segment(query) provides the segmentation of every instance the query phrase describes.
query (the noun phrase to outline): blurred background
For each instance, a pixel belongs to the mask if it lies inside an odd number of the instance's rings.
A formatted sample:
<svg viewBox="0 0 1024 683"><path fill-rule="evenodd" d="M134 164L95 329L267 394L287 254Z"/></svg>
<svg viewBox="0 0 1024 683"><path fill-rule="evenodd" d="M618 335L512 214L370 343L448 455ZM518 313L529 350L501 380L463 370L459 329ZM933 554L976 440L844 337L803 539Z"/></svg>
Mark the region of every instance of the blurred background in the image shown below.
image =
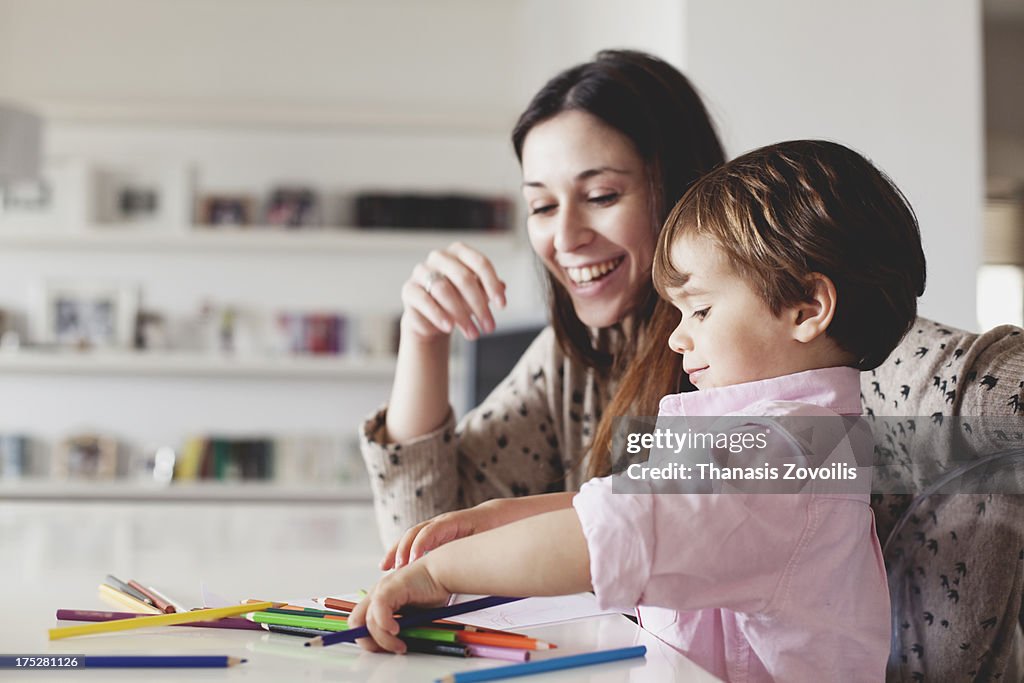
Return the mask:
<svg viewBox="0 0 1024 683"><path fill-rule="evenodd" d="M387 399L393 370L400 285L430 249L461 239L488 254L509 286L509 308L498 316L499 334L477 345L455 345L452 397L460 413L488 388L484 370L500 374L545 315L536 267L525 238L517 168L509 130L533 93L553 74L610 46L649 50L682 69L702 92L730 155L783 139L821 137L843 142L867 155L894 179L918 213L930 268L922 315L970 331L1023 320L1024 297L1024 4L1017 0L866 0L854 4L813 0L101 0L0 0L0 498L369 501L355 436L357 423ZM39 114L40 165L11 140L32 140L37 127L25 110Z"/></svg>

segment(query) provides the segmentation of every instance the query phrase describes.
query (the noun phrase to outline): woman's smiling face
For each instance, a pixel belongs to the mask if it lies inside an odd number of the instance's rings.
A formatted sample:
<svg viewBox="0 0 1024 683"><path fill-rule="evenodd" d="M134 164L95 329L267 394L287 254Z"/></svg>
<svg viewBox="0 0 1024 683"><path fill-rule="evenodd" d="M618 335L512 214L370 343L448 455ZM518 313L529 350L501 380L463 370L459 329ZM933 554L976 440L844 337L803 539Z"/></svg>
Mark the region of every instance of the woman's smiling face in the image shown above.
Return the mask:
<svg viewBox="0 0 1024 683"><path fill-rule="evenodd" d="M557 281L569 292L578 318L589 327L607 327L630 315L644 286L649 283L655 243L655 230L647 167L628 138L590 114L579 111L565 111L535 126L526 136L522 150L523 191L528 207L528 230L531 246Z"/></svg>

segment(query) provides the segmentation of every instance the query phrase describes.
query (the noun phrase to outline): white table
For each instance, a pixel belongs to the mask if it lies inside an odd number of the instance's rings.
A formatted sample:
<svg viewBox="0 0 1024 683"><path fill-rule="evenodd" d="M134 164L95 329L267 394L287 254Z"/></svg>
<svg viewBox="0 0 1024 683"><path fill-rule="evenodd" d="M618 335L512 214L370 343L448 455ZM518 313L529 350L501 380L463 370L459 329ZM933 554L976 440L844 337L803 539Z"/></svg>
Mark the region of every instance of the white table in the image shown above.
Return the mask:
<svg viewBox="0 0 1024 683"><path fill-rule="evenodd" d="M289 599L345 593L374 583L380 552L371 509L368 505L205 504L191 503L45 503L0 501L0 654L223 654L248 658L248 663L228 669L159 670L87 670L75 672L73 680L194 680L425 681L459 670L498 666L508 662L473 658L467 660L418 654L400 656L367 653L347 644L320 649L303 648L304 638L252 631L171 627L48 641L46 630L58 624L53 617L57 608L114 610L97 597L97 587L108 573L150 584L192 607L200 603L200 581L230 601L247 598ZM622 616L614 615L525 630L560 647L547 657L644 643L649 649L646 658L526 678L540 682L697 681L718 680ZM67 681L67 671L0 671L0 680Z"/></svg>

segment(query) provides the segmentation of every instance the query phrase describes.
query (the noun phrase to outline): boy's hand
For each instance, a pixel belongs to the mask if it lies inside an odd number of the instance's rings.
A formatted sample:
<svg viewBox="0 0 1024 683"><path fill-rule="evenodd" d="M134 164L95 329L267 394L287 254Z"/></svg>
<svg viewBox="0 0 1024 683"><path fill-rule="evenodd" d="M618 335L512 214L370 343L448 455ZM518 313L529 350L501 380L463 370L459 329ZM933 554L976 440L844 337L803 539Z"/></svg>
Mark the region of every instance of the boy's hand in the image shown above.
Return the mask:
<svg viewBox="0 0 1024 683"><path fill-rule="evenodd" d="M496 508L487 502L468 509L444 513L414 526L407 530L401 539L389 549L380 564L380 569L385 570L401 568L413 562L435 548L460 538L482 532L500 525L501 521Z"/></svg>
<svg viewBox="0 0 1024 683"><path fill-rule="evenodd" d="M423 562L418 562L384 576L371 590L367 596L356 605L348 619L348 628L356 628L365 625L369 628L372 639L368 638L357 639L357 643L364 649L371 651L385 650L397 653L405 653L406 644L398 638L399 626L393 615L407 605L428 607L442 605L450 598L450 593L433 578Z"/></svg>

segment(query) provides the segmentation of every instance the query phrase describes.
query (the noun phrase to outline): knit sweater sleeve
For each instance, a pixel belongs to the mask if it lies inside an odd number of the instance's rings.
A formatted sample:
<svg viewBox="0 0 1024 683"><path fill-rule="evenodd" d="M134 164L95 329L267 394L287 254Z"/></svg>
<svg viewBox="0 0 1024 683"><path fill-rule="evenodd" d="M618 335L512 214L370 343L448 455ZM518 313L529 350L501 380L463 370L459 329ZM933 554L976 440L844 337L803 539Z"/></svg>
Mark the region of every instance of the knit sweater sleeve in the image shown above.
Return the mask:
<svg viewBox="0 0 1024 683"><path fill-rule="evenodd" d="M408 527L446 511L468 507L492 498L519 496L565 490L565 476L560 443L563 439L559 416L564 372L559 372L564 359L550 327L541 332L508 375L479 406L467 413L457 426L450 410L448 420L436 430L402 443L383 443L386 406L359 427L361 451L370 476L380 536L385 545L395 542Z"/></svg>

